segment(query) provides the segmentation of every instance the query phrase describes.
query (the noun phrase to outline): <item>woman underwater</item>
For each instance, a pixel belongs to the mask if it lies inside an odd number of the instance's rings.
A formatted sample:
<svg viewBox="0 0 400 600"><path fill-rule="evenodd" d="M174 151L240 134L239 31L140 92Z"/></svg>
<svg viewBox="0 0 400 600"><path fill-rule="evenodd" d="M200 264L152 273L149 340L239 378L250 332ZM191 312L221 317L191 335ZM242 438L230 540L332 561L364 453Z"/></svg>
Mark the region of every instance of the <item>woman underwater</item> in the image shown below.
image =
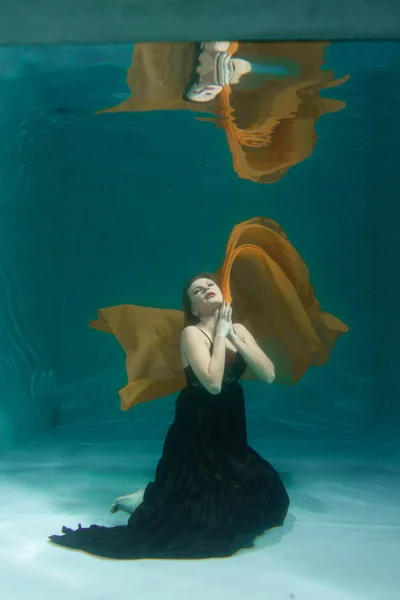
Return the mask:
<svg viewBox="0 0 400 600"><path fill-rule="evenodd" d="M78 548L99 556L114 558L199 558L230 556L240 549L251 547L255 538L270 528L282 525L288 509L289 499L283 484L274 468L247 445L246 421L243 391L239 379L248 365L267 383L274 382L274 366L244 326L239 323L232 325L230 304L223 302L221 290L211 275L203 274L192 279L184 288L183 303L187 324L182 333L181 353L187 384L176 400L175 419L167 434L162 455L157 467L155 480L146 487L142 501L133 512L126 527L107 528L95 526L75 531L63 528L64 536L50 536L52 541L63 546Z"/></svg>
<svg viewBox="0 0 400 600"><path fill-rule="evenodd" d="M321 311L309 281L307 268L279 225L270 219L258 217L235 226L230 236L223 267L216 275L200 274L189 281L183 290L183 312L126 305L100 310L98 320L91 326L115 334L127 353L127 367L130 383L120 392L123 408L170 393L185 379L187 384L177 397L174 420L167 434L154 479L143 491L116 499L111 512L121 509L131 513L127 526L107 527L95 525L74 530L63 527L61 536L53 535L49 538L55 544L114 559L227 557L244 548L252 547L255 538L270 529L283 524L289 505L288 495L276 470L247 444L246 420L243 390L238 380L243 376L257 378L269 384L276 378L280 383L297 381L309 366L325 364L338 336L347 331L347 327L335 317ZM272 344L275 366L264 351L265 340ZM234 300L233 306L237 322L232 325L231 288ZM249 330L256 332L257 342Z"/></svg>

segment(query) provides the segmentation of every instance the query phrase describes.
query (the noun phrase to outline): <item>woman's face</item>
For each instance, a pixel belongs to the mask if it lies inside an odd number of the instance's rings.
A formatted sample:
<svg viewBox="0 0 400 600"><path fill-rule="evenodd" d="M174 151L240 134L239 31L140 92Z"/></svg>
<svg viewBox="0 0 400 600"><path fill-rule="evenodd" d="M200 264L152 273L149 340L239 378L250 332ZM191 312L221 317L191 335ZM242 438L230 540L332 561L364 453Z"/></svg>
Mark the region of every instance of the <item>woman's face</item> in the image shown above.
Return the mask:
<svg viewBox="0 0 400 600"><path fill-rule="evenodd" d="M216 283L209 279L205 278L199 278L191 284L188 290L188 294L191 304L193 313L200 318L211 315L218 309L219 309L223 301L222 292Z"/></svg>

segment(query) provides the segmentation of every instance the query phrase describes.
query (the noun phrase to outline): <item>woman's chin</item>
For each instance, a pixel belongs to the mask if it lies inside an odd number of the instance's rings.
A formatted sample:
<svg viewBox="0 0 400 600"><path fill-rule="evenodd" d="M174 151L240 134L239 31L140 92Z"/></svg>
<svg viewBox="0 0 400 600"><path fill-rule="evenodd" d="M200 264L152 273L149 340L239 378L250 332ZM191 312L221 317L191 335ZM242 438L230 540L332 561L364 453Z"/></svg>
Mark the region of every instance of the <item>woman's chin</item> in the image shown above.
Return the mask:
<svg viewBox="0 0 400 600"><path fill-rule="evenodd" d="M208 302L208 307L214 310L220 309L222 305L222 300L218 299L210 299Z"/></svg>
<svg viewBox="0 0 400 600"><path fill-rule="evenodd" d="M205 317L209 317L216 313L216 311L219 311L222 305L222 301L223 302L220 298L216 297L218 298L212 298L205 300L200 309L200 314L201 314Z"/></svg>

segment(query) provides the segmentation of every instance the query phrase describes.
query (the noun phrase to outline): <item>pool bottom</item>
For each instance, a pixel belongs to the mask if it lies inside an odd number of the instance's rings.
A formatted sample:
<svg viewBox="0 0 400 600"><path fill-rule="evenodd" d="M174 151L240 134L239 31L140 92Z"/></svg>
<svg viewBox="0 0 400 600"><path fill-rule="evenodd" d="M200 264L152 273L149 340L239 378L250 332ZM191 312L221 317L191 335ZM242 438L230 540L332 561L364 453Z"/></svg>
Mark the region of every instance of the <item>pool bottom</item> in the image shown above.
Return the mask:
<svg viewBox="0 0 400 600"><path fill-rule="evenodd" d="M63 524L74 527L79 523L85 526L95 523L109 525L126 523L125 513L109 514L109 507L116 496L142 488L152 476L159 452L159 443L140 442L133 444L126 439L126 423L118 422L64 427L4 456L0 473L0 528L1 532L0 561L2 568L0 579L4 599L40 596L44 600L56 597L60 600L111 600L138 593L141 600L160 598L167 600L190 596L191 600L243 599L246 594L254 600L313 599L336 600L395 600L400 582L399 564L400 556L400 510L395 492L400 488L400 473L392 465L396 459L373 456L370 448L359 447L350 454L347 446L337 449L318 447L313 457L312 446L302 445L303 458L293 441L280 439L259 440L255 447L280 470L291 497L291 507L284 527L270 532L258 539L254 549L240 552L232 558L197 561L115 561L95 558L79 552L56 548L47 542L48 535L59 531Z"/></svg>

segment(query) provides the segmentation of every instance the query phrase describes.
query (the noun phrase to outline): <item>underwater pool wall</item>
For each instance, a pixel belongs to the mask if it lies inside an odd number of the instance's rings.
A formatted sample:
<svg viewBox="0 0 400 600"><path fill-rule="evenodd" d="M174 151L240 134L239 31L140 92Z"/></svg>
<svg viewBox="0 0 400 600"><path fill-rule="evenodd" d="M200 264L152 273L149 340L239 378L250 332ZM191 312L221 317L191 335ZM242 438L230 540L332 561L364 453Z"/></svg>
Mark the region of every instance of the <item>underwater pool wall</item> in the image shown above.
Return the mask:
<svg viewBox="0 0 400 600"><path fill-rule="evenodd" d="M373 393L374 407L371 425L371 437L388 446L399 443L400 403L400 316L399 309L400 287L400 252L399 248L400 232L399 228L400 210L399 198L400 180L400 172L398 162L400 155L400 122L398 113L400 82L400 72L394 61L391 66L377 71L371 75L370 95L371 99L370 136L367 150L368 162L367 180L370 203L370 217L368 234L372 251L371 272L371 287L370 294L373 301L373 339L372 352L375 376Z"/></svg>
<svg viewBox="0 0 400 600"><path fill-rule="evenodd" d="M393 48L386 46L378 56L364 48L358 55L365 63L357 65L357 53L343 47L330 48L330 62L342 74L349 68L358 72L337 95L348 103L337 128L337 114L327 115L317 124L318 148L308 160L290 170L278 184L264 186L241 180L233 172L222 132L185 114L97 115L93 113L126 92L123 72L131 57L131 45L113 48L107 65L93 67L93 49L46 49L39 58L44 70L12 48L4 52L1 82L0 279L1 292L0 451L16 445L30 436L77 419L91 421L105 413L119 419L151 419L154 410L165 426L172 417L173 398L120 413L117 390L125 384L124 354L113 337L89 329L87 325L101 307L127 303L179 308L180 287L187 276L200 269L216 269L232 225L255 214L267 215L281 223L308 264L321 306L344 320L350 327L325 367L311 370L297 387L272 387L267 407L257 384L248 384L250 430L286 435L342 440L394 443L397 439L400 412L398 377L399 363L398 166L400 130L396 106L400 82ZM204 171L206 156L213 159Z"/></svg>
<svg viewBox="0 0 400 600"><path fill-rule="evenodd" d="M62 208L62 163L59 144L59 130L48 118L40 77L30 65L23 65L18 72L13 70L7 74L3 68L0 83L0 116L1 126L0 149L1 172L0 185L0 304L1 308L0 331L1 352L0 371L0 450L19 442L27 436L40 432L56 422L58 411L56 392L59 363L60 305L61 301L62 257L60 250L60 219Z"/></svg>

